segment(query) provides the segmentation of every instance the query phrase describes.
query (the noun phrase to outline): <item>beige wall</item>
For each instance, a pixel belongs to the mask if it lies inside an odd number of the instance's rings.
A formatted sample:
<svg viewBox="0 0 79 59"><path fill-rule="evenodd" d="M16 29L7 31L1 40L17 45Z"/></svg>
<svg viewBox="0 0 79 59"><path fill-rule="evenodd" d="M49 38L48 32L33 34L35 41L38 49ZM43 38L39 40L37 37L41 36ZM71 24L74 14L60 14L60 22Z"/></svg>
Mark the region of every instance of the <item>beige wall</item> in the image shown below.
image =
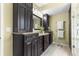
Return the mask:
<svg viewBox="0 0 79 59"><path fill-rule="evenodd" d="M13 8L12 4L8 3L4 3L6 4L3 4L3 22L4 26L3 24L4 29L3 27L4 32L4 36L3 43L4 46L3 47L4 50L3 51L4 53L2 54L6 56L7 55L12 55L12 46L13 48L12 41L12 25L13 21L12 23L13 16L12 18L13 14L13 13L12 9L13 11L12 7Z"/></svg>
<svg viewBox="0 0 79 59"><path fill-rule="evenodd" d="M50 28L52 32L53 30L53 38L54 42L62 43L65 44L69 44L69 16L68 12L62 12L62 13L54 15L50 17ZM65 37L66 38L62 39L57 40L57 34L56 25L57 27L56 22L59 20L64 20L65 22Z"/></svg>

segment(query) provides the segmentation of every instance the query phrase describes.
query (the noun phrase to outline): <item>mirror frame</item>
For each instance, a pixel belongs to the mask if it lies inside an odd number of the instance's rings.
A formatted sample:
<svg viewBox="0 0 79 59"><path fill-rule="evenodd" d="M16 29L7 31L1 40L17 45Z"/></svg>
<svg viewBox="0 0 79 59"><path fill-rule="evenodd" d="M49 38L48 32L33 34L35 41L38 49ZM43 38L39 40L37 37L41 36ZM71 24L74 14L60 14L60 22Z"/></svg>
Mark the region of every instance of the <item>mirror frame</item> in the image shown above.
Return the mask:
<svg viewBox="0 0 79 59"><path fill-rule="evenodd" d="M35 16L40 19L40 28L43 24L42 18L34 14L32 15ZM33 28L36 30L41 30L39 29L35 29L34 26L34 19L33 21Z"/></svg>

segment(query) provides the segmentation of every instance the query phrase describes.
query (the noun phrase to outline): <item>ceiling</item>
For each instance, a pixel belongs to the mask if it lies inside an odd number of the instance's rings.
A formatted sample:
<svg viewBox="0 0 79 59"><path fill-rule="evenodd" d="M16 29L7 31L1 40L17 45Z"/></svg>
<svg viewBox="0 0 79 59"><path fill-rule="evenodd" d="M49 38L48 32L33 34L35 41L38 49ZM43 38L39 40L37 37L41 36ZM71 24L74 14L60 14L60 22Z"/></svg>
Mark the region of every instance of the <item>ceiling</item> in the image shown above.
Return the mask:
<svg viewBox="0 0 79 59"><path fill-rule="evenodd" d="M34 3L39 7L41 7L49 3Z"/></svg>
<svg viewBox="0 0 79 59"><path fill-rule="evenodd" d="M68 11L70 7L70 4L68 3L59 3L61 4L57 3L50 3L52 4L48 3L50 4L46 3L34 3L42 10L40 11L44 14L53 15L66 11Z"/></svg>
<svg viewBox="0 0 79 59"><path fill-rule="evenodd" d="M71 4L64 4L64 5L54 8L52 6L52 8L41 11L43 14L54 15L62 12L69 11L70 5Z"/></svg>

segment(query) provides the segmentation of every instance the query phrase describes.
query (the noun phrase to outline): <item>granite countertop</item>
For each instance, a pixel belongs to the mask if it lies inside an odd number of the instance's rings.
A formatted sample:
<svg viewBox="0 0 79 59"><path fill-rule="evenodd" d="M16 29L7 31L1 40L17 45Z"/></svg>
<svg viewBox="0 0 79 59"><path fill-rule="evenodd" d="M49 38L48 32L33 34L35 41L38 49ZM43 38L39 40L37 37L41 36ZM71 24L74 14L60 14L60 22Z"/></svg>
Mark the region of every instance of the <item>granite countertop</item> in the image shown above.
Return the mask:
<svg viewBox="0 0 79 59"><path fill-rule="evenodd" d="M37 32L28 32L24 33L18 32L13 32L13 34L20 34L24 35L33 34Z"/></svg>
<svg viewBox="0 0 79 59"><path fill-rule="evenodd" d="M31 32L22 33L20 32L21 33L17 32L13 32L13 34L19 34L23 35L34 34L36 33L40 35L38 36L48 35L50 33L43 33Z"/></svg>
<svg viewBox="0 0 79 59"><path fill-rule="evenodd" d="M39 33L39 36L48 35L50 33Z"/></svg>

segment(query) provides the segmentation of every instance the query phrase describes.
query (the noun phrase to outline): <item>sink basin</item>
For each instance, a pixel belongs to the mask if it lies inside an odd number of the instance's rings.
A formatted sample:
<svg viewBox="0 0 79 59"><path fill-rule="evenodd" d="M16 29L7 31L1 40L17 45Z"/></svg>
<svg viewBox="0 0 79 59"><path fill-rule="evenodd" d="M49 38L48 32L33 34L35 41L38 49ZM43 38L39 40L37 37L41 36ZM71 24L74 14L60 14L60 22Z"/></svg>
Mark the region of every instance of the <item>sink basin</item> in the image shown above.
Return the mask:
<svg viewBox="0 0 79 59"><path fill-rule="evenodd" d="M42 32L44 33L39 33L39 36L46 35L50 34L48 33L46 33Z"/></svg>

